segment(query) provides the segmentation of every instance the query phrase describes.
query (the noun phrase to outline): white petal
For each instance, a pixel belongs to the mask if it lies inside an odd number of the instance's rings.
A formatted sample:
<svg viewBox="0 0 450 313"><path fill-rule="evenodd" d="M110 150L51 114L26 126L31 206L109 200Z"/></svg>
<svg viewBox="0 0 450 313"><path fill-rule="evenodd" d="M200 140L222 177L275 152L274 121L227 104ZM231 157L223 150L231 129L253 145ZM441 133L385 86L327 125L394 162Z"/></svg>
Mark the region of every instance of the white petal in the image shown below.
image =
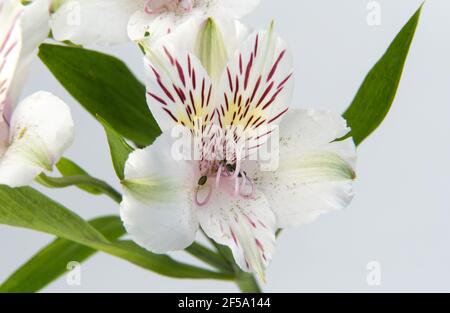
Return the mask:
<svg viewBox="0 0 450 313"><path fill-rule="evenodd" d="M269 206L268 201L262 193L257 192L254 199L244 199L232 197L226 192L217 192L213 196L209 203L202 207L196 209L198 219L202 228L209 237L213 239L218 243L230 247L236 262L242 270L249 272L255 272L259 274L261 278L264 278L264 271L271 259L274 251L275 237L275 217Z"/></svg>
<svg viewBox="0 0 450 313"><path fill-rule="evenodd" d="M212 84L205 70L198 60L195 56L185 51L179 51L168 45L156 48L151 51L145 59L145 67L147 79L147 102L158 124L163 131L167 130L177 124L192 128L201 121L206 122L212 118L212 113L214 109L212 105Z"/></svg>
<svg viewBox="0 0 450 313"><path fill-rule="evenodd" d="M22 13L22 7L18 1L14 0L6 0L1 3L0 10L0 123L3 123L3 117L9 118L11 106L11 101L9 97L11 87L21 51L22 45L22 37L20 21L20 17Z"/></svg>
<svg viewBox="0 0 450 313"><path fill-rule="evenodd" d="M23 32L24 44L22 54L23 58L27 55L32 54L38 47L47 37L49 33L50 29L49 24L50 15L49 11L51 0L33 0L30 4L25 6L25 9L23 14L21 23Z"/></svg>
<svg viewBox="0 0 450 313"><path fill-rule="evenodd" d="M261 0L219 0L221 5L223 9L225 9L230 16L230 17L235 18L240 18L248 14L254 10L259 4Z"/></svg>
<svg viewBox="0 0 450 313"><path fill-rule="evenodd" d="M288 114L280 127L280 153L279 168L274 172L260 172L256 174L252 174L258 187L265 193L277 217L278 227L296 226L313 221L322 213L345 208L353 198L352 183L355 177L354 168L356 157L355 147L351 138L343 141L332 141L345 135L350 131L345 122L339 115L326 112L316 112L309 110L294 110Z"/></svg>
<svg viewBox="0 0 450 313"><path fill-rule="evenodd" d="M85 45L90 44L116 44L128 41L127 26L132 15L137 11L144 7L145 0L70 0L63 4L52 17L51 22L51 28L55 39L61 41L69 40L77 44Z"/></svg>
<svg viewBox="0 0 450 313"><path fill-rule="evenodd" d="M134 12L130 19L127 28L129 38L134 41L139 41L147 37L148 46L152 46L156 41L169 34L175 31L179 25L191 20L195 20L197 25L200 20L201 15L197 10L189 14L181 14L169 12L158 14L149 14L142 10ZM195 35L195 31L193 28L189 36L194 37Z"/></svg>
<svg viewBox="0 0 450 313"><path fill-rule="evenodd" d="M44 92L38 92L28 97L19 104L12 115L10 133L10 145L0 161L0 183L15 187L26 185L30 183L38 174L45 170L51 170L52 166L58 161L62 154L69 146L73 139L73 122L71 116L70 110L64 102L50 93Z"/></svg>
<svg viewBox="0 0 450 313"><path fill-rule="evenodd" d="M186 161L175 161L171 154L171 147L175 139L171 137L170 133L165 133L158 137L153 145L142 150L137 150L131 154L126 162L123 199L120 210L120 214L125 227L135 242L152 252L159 253L170 251L181 250L189 246L194 241L196 232L198 228L198 223L192 213L192 207L193 197L192 193L193 185L192 179L194 175L192 164Z"/></svg>
<svg viewBox="0 0 450 313"><path fill-rule="evenodd" d="M239 120L239 124L246 125L249 120L256 121L259 116L264 124L278 124L281 116L286 110L292 99L293 81L293 64L292 57L285 42L273 32L272 25L268 31L261 31L249 36L241 48L236 51L232 59L228 62L227 71L223 74L220 87L219 100L225 109L225 114L221 114L223 125L230 125L235 112L241 112L243 118ZM226 99L222 96L226 94L230 106L226 109ZM238 110L242 106L248 106L250 110Z"/></svg>
<svg viewBox="0 0 450 313"><path fill-rule="evenodd" d="M168 35L164 36L160 36L159 40L152 41L154 37L150 36L149 46L165 46L170 45L175 51L188 51L193 54L202 62L202 45L210 43L208 42L202 42L202 35L207 23L214 23L214 28L217 32L215 40L220 40L223 44L215 42L223 48L223 53L210 55L210 59L214 60L213 65L202 63L206 70L209 69L208 73L214 84L218 86L228 61L233 57L236 51L245 41L251 35L251 29L238 21L224 18L212 18L211 21L207 18L203 16L191 17L185 22L179 25Z"/></svg>
<svg viewBox="0 0 450 313"><path fill-rule="evenodd" d="M286 112L291 101L294 82L292 57L285 42L273 32L273 25L269 30L257 32L250 36L239 50L234 53L234 57L230 60L222 77L220 87L217 93L216 105L218 105L217 115L220 120L220 124L224 126L233 126L241 129L240 140L245 136L247 148L242 157L255 153L266 140L273 129L279 123Z"/></svg>
<svg viewBox="0 0 450 313"><path fill-rule="evenodd" d="M23 44L19 62L11 88L10 95L11 101L13 105L17 103L27 75L29 66L36 53L39 46L47 37L50 31L49 24L49 19L50 17L49 12L50 0L35 0L27 6L26 4L21 20Z"/></svg>
<svg viewBox="0 0 450 313"><path fill-rule="evenodd" d="M143 39L148 36L152 37L152 41L156 40L163 35L167 35L167 31L173 27L173 21L170 19L166 19L159 21L159 16L155 15L151 15L147 14L144 10L134 12L129 20L127 27L128 38L134 41L139 41ZM152 45L150 41L149 42L149 46Z"/></svg>
<svg viewBox="0 0 450 313"><path fill-rule="evenodd" d="M165 13L156 15L150 15L142 11L138 11L132 16L128 25L128 34L130 38L135 41L141 41L145 38L144 42L150 47L161 45L168 45L164 42L170 42L175 45L175 49L186 50L192 53L196 53L196 46L198 34L208 19L212 18L218 25L224 39L229 57L233 55L235 51L250 34L251 30L246 26L238 21L223 17L222 14L207 14L203 11L198 9L188 14ZM164 41L163 43L159 43L159 41Z"/></svg>
<svg viewBox="0 0 450 313"><path fill-rule="evenodd" d="M216 24L217 24L221 34L222 34L223 40L226 45L227 53L228 58L226 62L232 59L235 55L236 51L242 48L245 43L249 38L253 32L253 29L236 20L227 19L216 16L212 18ZM220 80L223 76L225 72L226 64L218 64L217 66L221 68L222 72L215 83L220 84Z"/></svg>

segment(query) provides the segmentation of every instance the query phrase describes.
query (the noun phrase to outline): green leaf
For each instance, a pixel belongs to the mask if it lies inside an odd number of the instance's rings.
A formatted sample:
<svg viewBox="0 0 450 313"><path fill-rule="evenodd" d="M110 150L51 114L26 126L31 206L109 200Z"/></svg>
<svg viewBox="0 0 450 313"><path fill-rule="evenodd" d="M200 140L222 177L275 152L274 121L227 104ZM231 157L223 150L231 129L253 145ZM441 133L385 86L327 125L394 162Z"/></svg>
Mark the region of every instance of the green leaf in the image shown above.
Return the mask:
<svg viewBox="0 0 450 313"><path fill-rule="evenodd" d="M405 63L418 23L422 7L422 5L411 18L396 37L386 52L368 74L350 106L344 114L344 117L351 128L351 133L346 138L352 136L357 146L368 137L371 133L377 129L387 115L394 100L400 81Z"/></svg>
<svg viewBox="0 0 450 313"><path fill-rule="evenodd" d="M108 242L104 236L88 224L78 216L30 187L16 188L15 189L1 185L0 188L0 223L13 226L27 228L51 234L82 243L87 245L94 244L102 245Z"/></svg>
<svg viewBox="0 0 450 313"><path fill-rule="evenodd" d="M131 140L140 146L146 146L152 143L156 137L160 134L160 130L150 112L145 99L145 87L135 77L123 62L116 58L102 53L81 48L46 44L42 44L39 49L39 56L44 63L58 80L75 99L89 112L94 116L98 113L124 137Z"/></svg>
<svg viewBox="0 0 450 313"><path fill-rule="evenodd" d="M96 253L96 250L92 249L69 240L58 238L40 251L11 275L0 287L0 292L17 292L26 293L37 292L62 275L67 272L67 266L69 262L75 261L81 263ZM90 225L97 229L100 233L109 240L113 241L124 235L125 231L119 218L115 216L98 218L90 222Z"/></svg>
<svg viewBox="0 0 450 313"><path fill-rule="evenodd" d="M72 176L86 176L90 177L90 176L87 172L72 161L66 158L61 158L59 162L56 165L56 167L61 174L61 175L65 177ZM80 184L81 185L77 185L77 187L87 192L95 195L99 195L103 193L101 189L88 185L84 185Z"/></svg>
<svg viewBox="0 0 450 313"><path fill-rule="evenodd" d="M97 252L95 250L69 240L58 238L41 250L11 275L0 287L0 292L37 292L59 277L67 272L67 266L69 262L74 261L82 263ZM90 222L90 225L97 229L100 233L110 241L114 241L118 239L126 233L122 223L118 216L109 216L95 219ZM199 244L195 243L187 249L188 253L210 265L227 273L232 274L230 267L218 254Z"/></svg>
<svg viewBox="0 0 450 313"><path fill-rule="evenodd" d="M125 140L121 137L119 133L114 130L101 116L97 116L98 119L103 126L106 133L109 146L114 169L118 177L122 180L124 179L124 174L125 164L127 160L130 153L133 152L133 148L128 145Z"/></svg>
<svg viewBox="0 0 450 313"><path fill-rule="evenodd" d="M61 205L48 198L37 191L29 187L13 189L5 186L0 186L0 224L26 228L48 233L76 242L91 248L105 252L162 275L179 278L233 279L232 275L215 272L178 262L168 256L150 253L129 241L121 241L111 242L97 230L78 216Z"/></svg>

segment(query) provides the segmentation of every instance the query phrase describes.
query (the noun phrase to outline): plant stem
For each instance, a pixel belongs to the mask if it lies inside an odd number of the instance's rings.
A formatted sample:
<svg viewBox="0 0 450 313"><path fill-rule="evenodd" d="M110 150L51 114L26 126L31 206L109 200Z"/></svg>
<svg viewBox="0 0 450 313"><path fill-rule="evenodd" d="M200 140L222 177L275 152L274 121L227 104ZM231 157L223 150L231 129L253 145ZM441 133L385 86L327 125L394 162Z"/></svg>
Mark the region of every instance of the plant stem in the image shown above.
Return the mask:
<svg viewBox="0 0 450 313"><path fill-rule="evenodd" d="M42 173L38 178L38 182L48 187L53 188L63 188L72 186L83 185L91 186L101 190L102 193L109 197L116 202L120 203L122 199L122 195L116 190L106 182L87 175L79 175L60 177L50 177Z"/></svg>

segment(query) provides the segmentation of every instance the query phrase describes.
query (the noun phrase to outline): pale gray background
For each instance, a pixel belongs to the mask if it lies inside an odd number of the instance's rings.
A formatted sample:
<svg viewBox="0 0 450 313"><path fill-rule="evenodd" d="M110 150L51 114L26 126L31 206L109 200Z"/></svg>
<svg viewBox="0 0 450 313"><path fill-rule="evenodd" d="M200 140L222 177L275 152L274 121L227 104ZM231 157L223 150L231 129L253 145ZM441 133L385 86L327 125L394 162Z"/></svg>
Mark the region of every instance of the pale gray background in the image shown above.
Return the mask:
<svg viewBox="0 0 450 313"><path fill-rule="evenodd" d="M450 149L450 0L429 0L425 6L395 103L382 127L360 147L355 201L345 211L327 215L307 227L285 231L279 240L273 262L268 270L268 283L263 289L273 292L347 292L450 291L450 213L449 209ZM277 30L290 44L295 56L297 81L294 102L295 106L328 109L342 112L351 101L364 76L382 54L401 27L419 6L420 0L381 0L383 25L376 27L366 25L366 0L263 0L261 6L245 21L256 27L265 27L272 18L276 20ZM143 270L122 260L100 253L82 266L82 286L68 287L64 276L43 291L49 292L233 292L238 290L233 284L210 281L173 280ZM41 89L50 90L65 99L71 105L76 125L76 142L67 154L93 174L116 184L102 129L60 86L40 62L36 59L24 94ZM0 226L0 281L4 279L21 264L52 239L50 236L30 231ZM86 218L119 212L117 206L105 197L95 198L75 189L45 192ZM138 76L142 77L141 55L133 45L104 49L115 55L123 57ZM382 285L376 287L366 285L366 264L371 261L380 261L382 268ZM190 261L182 252L176 257Z"/></svg>

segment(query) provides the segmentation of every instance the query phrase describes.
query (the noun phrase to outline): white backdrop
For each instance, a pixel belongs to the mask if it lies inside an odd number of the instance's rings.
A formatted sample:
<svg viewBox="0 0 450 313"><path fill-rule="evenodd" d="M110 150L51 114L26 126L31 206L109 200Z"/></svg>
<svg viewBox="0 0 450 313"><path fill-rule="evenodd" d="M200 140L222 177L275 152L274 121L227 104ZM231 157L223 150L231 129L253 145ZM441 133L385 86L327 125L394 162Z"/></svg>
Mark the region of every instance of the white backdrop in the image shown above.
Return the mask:
<svg viewBox="0 0 450 313"><path fill-rule="evenodd" d="M303 228L284 231L279 240L273 262L268 270L268 282L264 289L270 292L345 292L450 291L450 207L449 203L450 157L450 0L429 0L426 4L393 108L381 128L360 147L355 199L349 209L322 217L316 222ZM271 19L275 19L278 32L290 43L296 61L296 87L293 106L329 109L341 112L347 107L367 72L382 54L396 34L420 4L421 0L380 0L382 11L381 26L368 26L366 0L262 0L262 5L245 21L256 27L265 27ZM99 254L83 264L81 286L68 286L64 276L43 290L49 292L231 292L238 290L233 284L212 281L176 280L165 278L104 254ZM112 168L102 129L64 90L40 62L36 59L24 94L43 89L50 90L71 104L76 124L76 141L67 155L96 176L104 178L118 187ZM50 236L25 230L0 226L0 278L1 282L20 265L51 240ZM94 198L76 189L44 191L85 218L118 213L118 207L105 197ZM141 55L133 45L106 48L94 47L122 57L139 77L143 76ZM381 266L381 286L368 286L366 264L376 260ZM183 253L176 253L179 260L192 261Z"/></svg>

